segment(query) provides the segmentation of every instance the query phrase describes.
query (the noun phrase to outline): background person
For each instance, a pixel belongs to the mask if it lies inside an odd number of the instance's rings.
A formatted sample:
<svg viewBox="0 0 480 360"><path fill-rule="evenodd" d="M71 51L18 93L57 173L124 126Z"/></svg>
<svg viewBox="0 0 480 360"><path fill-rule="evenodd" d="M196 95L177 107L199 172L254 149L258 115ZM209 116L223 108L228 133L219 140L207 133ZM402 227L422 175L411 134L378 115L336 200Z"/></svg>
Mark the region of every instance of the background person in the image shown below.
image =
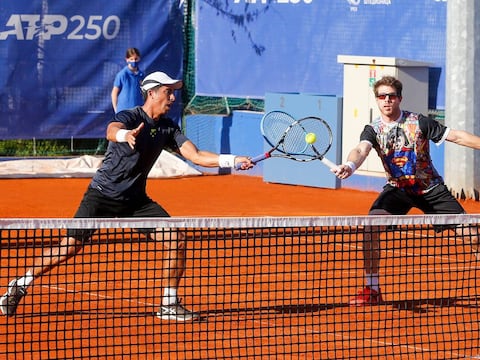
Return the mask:
<svg viewBox="0 0 480 360"><path fill-rule="evenodd" d="M332 170L340 179L345 179L352 175L357 168L361 166L373 147L375 149L383 164L387 177L387 183L371 207L368 215L405 215L413 206L428 214L456 214L465 213L463 208L448 189L432 163L429 147L430 140L439 145L445 141L480 150L480 137L464 131L451 129L428 117L400 109L403 85L397 78L386 76L374 83L373 88L380 116L364 128L360 136L360 143L349 152L346 163ZM349 304L358 306L379 304L383 301L379 283L379 267L380 257L379 234L381 229L377 227L365 228L363 243L365 286ZM459 235L477 235L477 229L459 229ZM446 229L436 227L437 232ZM477 236L475 236L475 248L477 245Z"/></svg>
<svg viewBox="0 0 480 360"><path fill-rule="evenodd" d="M138 48L128 48L126 51L125 60L127 65L116 74L111 94L111 99L113 108L116 113L123 110L143 105L143 98L140 86L145 74L139 69L139 65L141 57Z"/></svg>
<svg viewBox="0 0 480 360"><path fill-rule="evenodd" d="M236 164L241 164L241 169L246 170L253 166L249 158L227 154L220 155L206 151L199 150L181 131L179 127L166 115L175 100L174 91L182 88L182 81L173 79L162 72L154 72L146 77L142 84L145 100L144 105L117 113L108 125L106 135L109 142L104 161L95 174L75 214L75 218L120 217L169 217L168 212L146 195L147 176L161 152L166 148L170 148L195 164L206 167L222 167L235 168ZM150 235L155 240L164 242L165 254L163 261L162 282L164 293L162 301L157 317L168 320L186 321L198 318L199 314L191 311L182 306L177 296L177 289L185 269L185 234L179 231L170 231L163 233L161 228ZM37 258L25 276L10 281L7 291L0 299L0 310L4 315L11 316L15 314L18 304L27 292L34 279L46 274L49 270L77 254L90 239L95 230L76 230L70 229L57 247L45 250L42 257Z"/></svg>

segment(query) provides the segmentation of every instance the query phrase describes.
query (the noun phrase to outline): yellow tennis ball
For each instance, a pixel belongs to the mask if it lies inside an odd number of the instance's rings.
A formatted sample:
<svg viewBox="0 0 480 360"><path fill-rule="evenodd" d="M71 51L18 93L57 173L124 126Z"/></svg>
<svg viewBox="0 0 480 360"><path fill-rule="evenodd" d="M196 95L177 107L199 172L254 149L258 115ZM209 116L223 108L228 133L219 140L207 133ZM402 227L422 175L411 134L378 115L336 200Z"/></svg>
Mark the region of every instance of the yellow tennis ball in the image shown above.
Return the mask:
<svg viewBox="0 0 480 360"><path fill-rule="evenodd" d="M315 143L316 139L316 134L311 132L306 134L305 139L306 143L311 144Z"/></svg>

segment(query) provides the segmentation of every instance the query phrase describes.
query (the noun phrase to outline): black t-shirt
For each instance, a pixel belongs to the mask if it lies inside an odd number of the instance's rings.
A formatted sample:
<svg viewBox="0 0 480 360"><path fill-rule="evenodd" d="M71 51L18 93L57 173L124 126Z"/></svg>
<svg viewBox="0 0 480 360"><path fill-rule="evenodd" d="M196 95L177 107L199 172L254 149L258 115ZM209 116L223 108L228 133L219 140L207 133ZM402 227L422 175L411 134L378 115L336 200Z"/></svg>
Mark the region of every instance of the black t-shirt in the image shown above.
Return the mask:
<svg viewBox="0 0 480 360"><path fill-rule="evenodd" d="M124 123L128 131L138 127L143 121L144 127L136 138L136 146L132 150L127 142L109 142L103 163L94 176L90 186L100 191L104 195L117 200L130 200L146 196L146 180L151 169L162 151L166 148L177 151L188 138L183 134L177 124L168 118L161 118L155 121L148 116L140 106L135 108L118 112L111 121Z"/></svg>

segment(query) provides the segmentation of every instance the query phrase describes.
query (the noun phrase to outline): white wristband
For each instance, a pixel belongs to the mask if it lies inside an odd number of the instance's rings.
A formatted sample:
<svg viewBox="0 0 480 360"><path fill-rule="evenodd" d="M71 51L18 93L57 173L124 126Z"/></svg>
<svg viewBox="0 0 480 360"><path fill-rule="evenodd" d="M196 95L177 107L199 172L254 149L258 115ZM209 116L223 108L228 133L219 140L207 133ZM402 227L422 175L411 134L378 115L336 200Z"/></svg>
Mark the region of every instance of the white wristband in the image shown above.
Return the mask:
<svg viewBox="0 0 480 360"><path fill-rule="evenodd" d="M219 157L219 167L222 168L234 168L235 166L235 157L237 156L230 154L220 154Z"/></svg>
<svg viewBox="0 0 480 360"><path fill-rule="evenodd" d="M123 129L119 129L116 133L116 141L119 142L127 142L127 141L126 137L129 130Z"/></svg>
<svg viewBox="0 0 480 360"><path fill-rule="evenodd" d="M347 166L352 170L352 173L355 172L356 168L355 163L351 161L348 161L344 164Z"/></svg>

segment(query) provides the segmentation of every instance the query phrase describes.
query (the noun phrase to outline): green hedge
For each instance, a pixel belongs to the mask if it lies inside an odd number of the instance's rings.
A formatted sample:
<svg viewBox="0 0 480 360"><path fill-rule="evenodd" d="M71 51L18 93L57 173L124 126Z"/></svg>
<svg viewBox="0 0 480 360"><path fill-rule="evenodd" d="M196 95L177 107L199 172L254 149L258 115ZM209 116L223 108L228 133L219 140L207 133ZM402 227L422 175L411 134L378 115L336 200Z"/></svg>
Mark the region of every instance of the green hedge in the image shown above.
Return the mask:
<svg viewBox="0 0 480 360"><path fill-rule="evenodd" d="M105 151L106 143L105 139L26 139L14 139L10 140L0 140L0 156L5 157L30 157L61 156L96 155L103 155Z"/></svg>

